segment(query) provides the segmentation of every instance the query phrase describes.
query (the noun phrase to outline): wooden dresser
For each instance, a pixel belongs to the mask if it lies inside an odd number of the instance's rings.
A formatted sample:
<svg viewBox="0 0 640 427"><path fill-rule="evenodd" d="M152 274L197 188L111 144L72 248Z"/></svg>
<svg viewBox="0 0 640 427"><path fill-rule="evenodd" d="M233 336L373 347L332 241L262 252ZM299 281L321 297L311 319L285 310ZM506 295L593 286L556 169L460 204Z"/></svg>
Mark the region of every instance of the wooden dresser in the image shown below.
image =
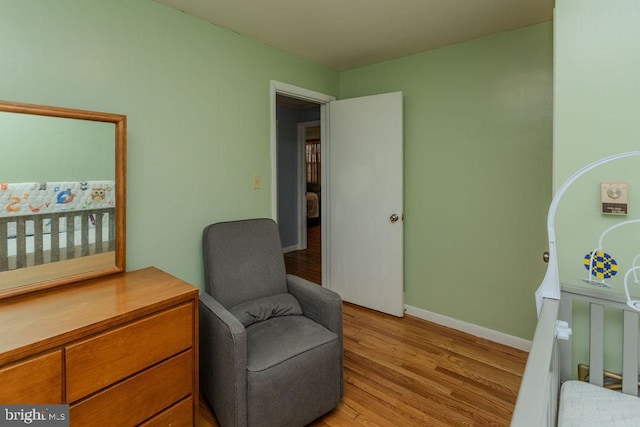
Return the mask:
<svg viewBox="0 0 640 427"><path fill-rule="evenodd" d="M198 418L198 289L155 268L145 269L109 276L46 292L0 301L0 404L70 404L70 426L110 425L194 426Z"/></svg>

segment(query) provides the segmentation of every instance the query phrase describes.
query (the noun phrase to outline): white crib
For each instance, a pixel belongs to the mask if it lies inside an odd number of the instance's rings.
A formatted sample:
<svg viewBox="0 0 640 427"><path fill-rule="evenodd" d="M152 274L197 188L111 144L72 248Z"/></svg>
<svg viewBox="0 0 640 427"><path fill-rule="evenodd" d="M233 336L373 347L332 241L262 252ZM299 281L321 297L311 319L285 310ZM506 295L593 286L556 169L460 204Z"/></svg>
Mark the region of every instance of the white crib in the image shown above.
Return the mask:
<svg viewBox="0 0 640 427"><path fill-rule="evenodd" d="M520 427L541 426L640 426L640 401L637 397L638 393L638 312L628 307L625 298L600 289L563 285L560 300L544 298L515 408L511 425ZM566 321L569 327L573 326L572 312L574 301L585 301L589 306L589 383L572 380L572 357L571 340L557 340L557 335L565 333L558 321ZM604 309L620 311L623 327L622 370L620 386L606 384L604 366ZM621 392L609 389L621 388Z"/></svg>
<svg viewBox="0 0 640 427"><path fill-rule="evenodd" d="M28 215L13 217L0 217L0 272L19 269L26 267L102 253L115 250L115 207L89 210L60 212L50 214Z"/></svg>
<svg viewBox="0 0 640 427"><path fill-rule="evenodd" d="M0 183L0 273L34 266L115 251L115 182L111 180L97 181L43 182L9 183Z"/></svg>

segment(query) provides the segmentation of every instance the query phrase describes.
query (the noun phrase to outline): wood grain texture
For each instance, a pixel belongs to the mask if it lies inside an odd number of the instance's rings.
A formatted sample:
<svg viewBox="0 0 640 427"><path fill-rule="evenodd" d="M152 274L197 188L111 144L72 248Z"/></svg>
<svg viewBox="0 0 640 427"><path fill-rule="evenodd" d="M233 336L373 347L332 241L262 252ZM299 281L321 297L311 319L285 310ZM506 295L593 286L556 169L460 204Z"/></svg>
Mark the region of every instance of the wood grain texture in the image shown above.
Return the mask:
<svg viewBox="0 0 640 427"><path fill-rule="evenodd" d="M13 364L0 369L0 403L5 404L57 404L62 403L62 351L58 350L47 354Z"/></svg>
<svg viewBox="0 0 640 427"><path fill-rule="evenodd" d="M103 331L127 321L197 298L198 289L154 267L92 280L66 288L58 288L48 292L0 301L0 366L33 354L45 351L97 332Z"/></svg>
<svg viewBox="0 0 640 427"><path fill-rule="evenodd" d="M188 303L177 307L109 331L66 347L65 351L66 369L66 402L73 402L89 394L193 346L193 337L184 331L192 331L193 319L193 303Z"/></svg>
<svg viewBox="0 0 640 427"><path fill-rule="evenodd" d="M109 417L122 416L122 420L138 423L149 419L182 399L190 413L185 418L183 405L163 414L171 423L198 420L198 405L194 404L198 391L198 289L154 267L92 280L72 286L0 301L0 403L71 403L83 424L96 417L98 425L123 425ZM65 389L69 391L69 401Z"/></svg>
<svg viewBox="0 0 640 427"><path fill-rule="evenodd" d="M166 361L94 395L70 407L70 418L75 426L99 426L134 425L138 424L189 395L192 391L193 386L192 382L193 358L191 349Z"/></svg>
<svg viewBox="0 0 640 427"><path fill-rule="evenodd" d="M32 266L28 268L23 268L15 270L3 271L0 275L0 292L7 289L7 293L22 291L24 286L29 286L28 289L33 291L39 289L38 283L42 283L45 288L58 280L65 281L60 277L71 277L77 275L85 275L89 270L93 274L98 274L98 277L119 272L115 265L115 252L109 252L71 259L67 259L45 264Z"/></svg>
<svg viewBox="0 0 640 427"><path fill-rule="evenodd" d="M307 229L307 248L304 250L289 252L285 254L285 262L287 273L299 276L318 284L322 284L321 251L321 226L315 226Z"/></svg>
<svg viewBox="0 0 640 427"><path fill-rule="evenodd" d="M162 412L148 421L141 424L140 427L191 427L194 425L193 420L193 398L190 396Z"/></svg>

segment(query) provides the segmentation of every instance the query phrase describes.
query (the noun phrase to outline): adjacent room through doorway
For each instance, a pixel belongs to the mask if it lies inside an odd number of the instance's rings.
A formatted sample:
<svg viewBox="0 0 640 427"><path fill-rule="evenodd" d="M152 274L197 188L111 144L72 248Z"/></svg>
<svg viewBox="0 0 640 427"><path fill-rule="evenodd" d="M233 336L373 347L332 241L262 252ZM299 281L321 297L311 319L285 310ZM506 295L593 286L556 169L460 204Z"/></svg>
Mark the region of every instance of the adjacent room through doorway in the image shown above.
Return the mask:
<svg viewBox="0 0 640 427"><path fill-rule="evenodd" d="M295 274L318 284L322 285L321 232L322 223L321 200L322 195L321 178L321 143L320 104L310 102L277 94L276 99L277 142L277 210L280 233L288 273Z"/></svg>

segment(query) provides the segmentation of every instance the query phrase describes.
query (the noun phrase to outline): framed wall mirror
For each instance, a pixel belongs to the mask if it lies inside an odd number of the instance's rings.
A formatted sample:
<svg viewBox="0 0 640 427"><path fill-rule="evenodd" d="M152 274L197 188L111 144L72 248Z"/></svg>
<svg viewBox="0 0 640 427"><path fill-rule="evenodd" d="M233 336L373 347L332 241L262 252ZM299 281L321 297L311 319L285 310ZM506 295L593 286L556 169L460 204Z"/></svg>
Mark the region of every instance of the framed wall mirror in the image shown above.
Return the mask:
<svg viewBox="0 0 640 427"><path fill-rule="evenodd" d="M125 221L126 213L126 115L0 101L0 146L4 164L0 171L0 299L42 290L125 271L126 249Z"/></svg>

